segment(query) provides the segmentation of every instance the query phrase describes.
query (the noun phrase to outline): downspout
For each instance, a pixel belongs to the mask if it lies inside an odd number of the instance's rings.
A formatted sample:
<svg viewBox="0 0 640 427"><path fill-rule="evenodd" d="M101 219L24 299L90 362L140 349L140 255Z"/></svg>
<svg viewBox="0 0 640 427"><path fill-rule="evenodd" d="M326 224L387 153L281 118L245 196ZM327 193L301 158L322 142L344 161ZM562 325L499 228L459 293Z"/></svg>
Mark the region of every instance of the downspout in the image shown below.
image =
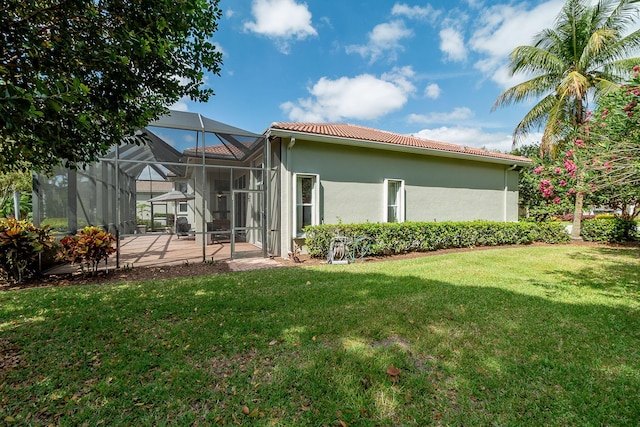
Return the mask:
<svg viewBox="0 0 640 427"><path fill-rule="evenodd" d="M287 216L288 220L287 229L288 237L287 235L286 250L287 252L292 250L291 242L295 231L293 228L293 211L294 197L293 193L294 189L293 176L290 169L292 161L291 162L292 150L296 142L296 138L292 137L287 147L286 165L287 175L287 194ZM284 252L280 255L284 257L286 252Z"/></svg>

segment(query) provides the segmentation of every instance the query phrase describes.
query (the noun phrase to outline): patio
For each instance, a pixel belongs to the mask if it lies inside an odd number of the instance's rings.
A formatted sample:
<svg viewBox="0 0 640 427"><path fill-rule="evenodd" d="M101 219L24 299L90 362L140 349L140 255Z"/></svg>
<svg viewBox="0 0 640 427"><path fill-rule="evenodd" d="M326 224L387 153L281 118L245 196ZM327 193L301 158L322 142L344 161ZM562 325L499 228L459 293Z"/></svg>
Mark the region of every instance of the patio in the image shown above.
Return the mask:
<svg viewBox="0 0 640 427"><path fill-rule="evenodd" d="M120 267L130 266L135 267L145 267L167 265L177 265L187 263L198 263L203 262L203 246L196 243L193 237L179 236L175 234L164 234L149 233L124 237L120 240ZM204 247L204 259L208 261L231 261L231 246L230 242L213 241L215 242ZM235 242L236 258L261 257L261 249L249 243ZM115 263L115 257L110 257L110 264Z"/></svg>

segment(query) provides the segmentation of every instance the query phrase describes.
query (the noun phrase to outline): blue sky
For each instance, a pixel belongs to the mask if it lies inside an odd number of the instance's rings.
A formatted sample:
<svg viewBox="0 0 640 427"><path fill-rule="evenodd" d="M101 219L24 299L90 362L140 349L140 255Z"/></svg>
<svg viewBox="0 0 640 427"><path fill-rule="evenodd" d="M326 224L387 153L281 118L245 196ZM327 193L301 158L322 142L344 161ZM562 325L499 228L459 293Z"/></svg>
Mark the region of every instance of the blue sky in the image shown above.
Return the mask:
<svg viewBox="0 0 640 427"><path fill-rule="evenodd" d="M171 108L200 113L210 118L261 134L274 121L297 121L352 123L403 134L411 134L440 141L504 151L511 150L511 132L531 105L511 106L491 112L491 108L499 93L524 79L510 77L506 68L509 52L518 45L529 44L536 33L552 25L563 4L564 0L530 1L494 1L472 0L418 2L354 0L220 0L224 15L213 40L222 52L224 62L220 76L207 76L206 82L217 94L205 105L182 100ZM533 134L527 139L533 142L539 140L539 135Z"/></svg>

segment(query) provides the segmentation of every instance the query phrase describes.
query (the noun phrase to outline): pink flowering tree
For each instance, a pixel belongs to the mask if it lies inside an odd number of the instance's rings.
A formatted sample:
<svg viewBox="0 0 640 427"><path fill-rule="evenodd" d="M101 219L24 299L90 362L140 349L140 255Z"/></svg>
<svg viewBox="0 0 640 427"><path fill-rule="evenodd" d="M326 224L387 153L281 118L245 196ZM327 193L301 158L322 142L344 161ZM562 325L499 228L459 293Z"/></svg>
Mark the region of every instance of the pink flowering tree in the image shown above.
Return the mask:
<svg viewBox="0 0 640 427"><path fill-rule="evenodd" d="M640 66L635 66L632 80L618 90L601 97L599 103L599 108L593 113L589 113L585 122L575 133L576 137L564 147L564 152L558 154L554 163L548 167L540 166L533 171L540 177L539 190L544 198L558 204L567 199L574 201L574 217L572 237L579 237L584 200L587 196L596 203L620 209L625 216L637 216L640 211Z"/></svg>

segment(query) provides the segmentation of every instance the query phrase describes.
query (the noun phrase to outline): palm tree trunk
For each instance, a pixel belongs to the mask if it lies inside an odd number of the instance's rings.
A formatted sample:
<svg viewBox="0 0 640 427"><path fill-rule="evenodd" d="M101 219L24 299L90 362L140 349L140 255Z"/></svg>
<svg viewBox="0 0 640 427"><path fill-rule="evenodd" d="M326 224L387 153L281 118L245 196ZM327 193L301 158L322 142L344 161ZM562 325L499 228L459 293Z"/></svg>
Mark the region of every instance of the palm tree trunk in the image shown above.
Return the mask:
<svg viewBox="0 0 640 427"><path fill-rule="evenodd" d="M571 233L571 238L578 240L582 238L580 236L581 232L581 219L583 210L584 196L584 192L581 190L584 184L584 176L582 172L578 170L577 182L576 186L578 190L576 194L574 209L573 221Z"/></svg>

